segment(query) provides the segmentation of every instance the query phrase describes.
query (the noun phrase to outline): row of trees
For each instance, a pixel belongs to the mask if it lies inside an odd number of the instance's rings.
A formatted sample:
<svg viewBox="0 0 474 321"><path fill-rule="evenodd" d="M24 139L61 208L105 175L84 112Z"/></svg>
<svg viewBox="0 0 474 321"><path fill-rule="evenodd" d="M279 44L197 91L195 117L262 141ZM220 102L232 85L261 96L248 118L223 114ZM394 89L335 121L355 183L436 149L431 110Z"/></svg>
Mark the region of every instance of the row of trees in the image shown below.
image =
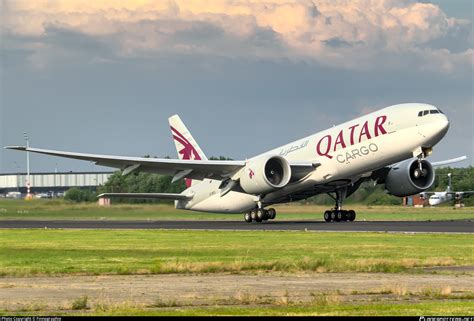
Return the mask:
<svg viewBox="0 0 474 321"><path fill-rule="evenodd" d="M452 191L470 191L474 190L474 167L470 166L465 168L455 168L445 167L436 169L436 178L434 184L428 191L445 191L448 184L448 173L452 173ZM364 182L357 191L346 200L346 203L361 203L369 205L398 205L401 203L401 199L386 193L382 185L378 185L374 186L372 182ZM332 205L334 202L331 198L326 195L317 195L317 196L307 199L306 202L317 204L328 204ZM467 206L474 206L474 195L469 198L464 198L463 203Z"/></svg>
<svg viewBox="0 0 474 321"><path fill-rule="evenodd" d="M121 171L116 171L109 179L105 185L99 187L96 192L88 190L71 189L66 194L66 199L79 202L96 201L96 194L111 192L148 193L154 192L169 193L181 193L186 187L183 179L171 184L172 177L162 175L146 173L142 172L123 176ZM452 187L453 191L469 190L474 190L474 167L460 168L447 168L436 169L436 179L430 191L444 191L448 183L448 173L452 173ZM375 186L370 181L362 184L358 190L345 201L348 203L363 203L369 205L399 205L402 200L398 197L388 195L380 185ZM324 193L310 198L304 201L305 203L333 205L334 201ZM147 200L135 200L131 199L123 200L118 199L113 201L134 203L157 202L166 202L171 203L169 201ZM474 205L474 196L464 199L465 205ZM226 159L222 157L219 159Z"/></svg>

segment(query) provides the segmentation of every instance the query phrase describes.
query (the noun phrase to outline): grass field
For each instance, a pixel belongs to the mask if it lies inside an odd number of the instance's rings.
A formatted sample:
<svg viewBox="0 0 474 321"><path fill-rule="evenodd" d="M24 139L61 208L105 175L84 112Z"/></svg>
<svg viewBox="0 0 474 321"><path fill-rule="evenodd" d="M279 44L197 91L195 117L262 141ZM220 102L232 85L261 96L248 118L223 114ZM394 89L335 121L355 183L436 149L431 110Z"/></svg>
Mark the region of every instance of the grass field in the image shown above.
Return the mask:
<svg viewBox="0 0 474 321"><path fill-rule="evenodd" d="M95 315L154 315L171 316L175 315L192 316L207 316L211 315L224 316L244 316L248 315L263 316L370 316L401 316L424 315L472 315L473 309L472 302L467 301L461 302L450 302L436 301L416 303L398 302L389 303L383 302L356 304L340 304L336 298L335 302L315 302L315 304L302 304L272 305L265 307L220 307L198 308L190 308L183 307L161 311L157 311L152 309L148 311L142 308L126 307L125 308L115 307L105 308L104 311L99 310L91 312ZM86 315L91 313L86 314L82 313L78 315Z"/></svg>
<svg viewBox="0 0 474 321"><path fill-rule="evenodd" d="M290 275L322 273L330 279L332 271L347 273L352 279L359 272L399 275L417 275L416 279L435 273L444 278L454 272L427 271L423 267L458 266L474 266L474 234L425 234L284 232L264 231L232 232L214 231L112 230L36 230L0 230L0 274L3 278L12 277L52 276L51 283L62 276L97 275L144 275L148 274L199 275L241 275L246 278L250 275ZM67 303L57 303L54 307L33 303L24 305L21 310L0 310L0 315L22 314L89 315L468 315L472 314L474 292L452 293L449 284L441 283L441 288L426 288L413 292L397 287L382 289L375 293L345 290L328 293L315 293L311 301L299 301L290 296L274 297L246 293L228 298L223 298L205 306L184 304L172 300L158 299L152 304L144 304L135 302L109 303L87 301L87 297L79 297ZM455 272L454 278L462 277L471 283L472 273ZM16 285L6 282L4 291Z"/></svg>
<svg viewBox="0 0 474 321"><path fill-rule="evenodd" d="M301 271L332 272L418 272L417 267L425 267L449 265L474 265L474 235L427 234L335 233L250 231L241 232L204 231L98 230L0 230L0 275L7 276L15 275L26 276L33 275L80 274L213 273L217 272L254 273L269 271L294 272Z"/></svg>
<svg viewBox="0 0 474 321"><path fill-rule="evenodd" d="M412 316L416 315L445 316L472 315L473 307L470 301L425 300L425 302L406 302L407 297L393 302L384 302L348 303L343 304L337 301L321 302L316 301L312 304L300 304L296 303L280 304L268 304L264 306L251 305L243 306L220 306L201 307L177 306L159 308L127 303L118 305L107 305L101 304L76 311L67 308L56 310L51 314L57 315L92 316ZM0 310L0 315L45 315L40 306L32 306L32 310L27 310L19 312L5 311Z"/></svg>
<svg viewBox="0 0 474 321"><path fill-rule="evenodd" d="M243 220L242 216L238 215L203 213L177 210L171 205L152 204L128 205L119 204L108 207L101 207L95 204L78 204L68 203L61 200L35 200L31 201L17 200L0 200L0 220L26 219L45 220L61 219L72 220L211 220L215 219L222 220ZM470 207L454 209L448 206L432 208L419 208L396 206L376 206L352 205L347 207L357 210L357 220L443 220L474 219L474 208ZM325 206L291 204L276 206L278 220L322 220L323 212L329 208Z"/></svg>
<svg viewBox="0 0 474 321"><path fill-rule="evenodd" d="M153 274L169 277L173 275L185 276L226 275L245 277L252 274L260 279L264 275L290 276L299 275L321 275L325 278L338 273L347 273L351 279L363 274L396 276L429 277L430 283L434 274L443 277L451 276L463 285L472 282L472 269L450 269L454 267L472 267L474 263L474 234L416 233L362 233L271 231L184 231L162 230L98 230L0 229L0 286L5 286L4 292L17 285L1 281L13 277L30 279L34 276L48 277L53 283L62 277L97 276L101 278L113 276L149 277ZM310 315L472 315L474 293L454 291L442 282L433 284L434 288L423 288L414 292L396 287L380 289L376 292L344 289L329 293L314 293L314 299L302 301L289 296L272 297L245 293L209 302L204 305L190 305L165 299L158 299L151 304L124 301L120 303L102 302L82 296L61 303L53 301L53 306L42 303L27 303L18 310L6 308L0 304L0 315L42 315L47 314L70 315ZM179 211L168 205L114 205L110 207L100 207L94 204L72 204L56 200L36 200L32 201L0 200L0 220L22 219L115 220L242 220L241 215L211 214ZM358 211L358 220L427 220L474 219L474 208L453 209L448 207L431 208L370 207L350 206ZM287 206L278 206L278 220L321 220L325 206L306 206L294 204Z"/></svg>

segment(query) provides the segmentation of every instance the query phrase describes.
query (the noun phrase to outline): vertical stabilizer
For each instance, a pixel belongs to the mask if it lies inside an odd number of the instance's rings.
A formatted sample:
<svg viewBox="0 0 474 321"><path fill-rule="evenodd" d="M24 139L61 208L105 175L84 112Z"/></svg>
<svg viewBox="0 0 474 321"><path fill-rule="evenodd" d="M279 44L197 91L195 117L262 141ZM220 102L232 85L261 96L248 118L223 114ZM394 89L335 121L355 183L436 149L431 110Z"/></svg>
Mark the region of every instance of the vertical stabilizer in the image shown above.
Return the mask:
<svg viewBox="0 0 474 321"><path fill-rule="evenodd" d="M186 160L207 160L207 158L200 147L182 121L178 115L174 115L169 118L169 122L172 134L178 154L179 159ZM189 187L198 180L186 179L186 186Z"/></svg>

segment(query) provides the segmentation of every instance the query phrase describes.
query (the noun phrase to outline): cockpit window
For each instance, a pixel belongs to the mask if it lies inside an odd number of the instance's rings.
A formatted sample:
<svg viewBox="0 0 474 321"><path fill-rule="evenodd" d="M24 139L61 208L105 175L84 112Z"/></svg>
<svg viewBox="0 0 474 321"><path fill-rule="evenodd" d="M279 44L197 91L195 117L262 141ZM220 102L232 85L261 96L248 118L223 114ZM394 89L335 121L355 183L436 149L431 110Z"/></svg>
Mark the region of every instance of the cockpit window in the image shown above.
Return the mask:
<svg viewBox="0 0 474 321"><path fill-rule="evenodd" d="M419 111L418 116L419 117L420 117L430 114L439 114L439 113L443 114L443 112L441 110L437 109L431 109L433 110L429 110Z"/></svg>

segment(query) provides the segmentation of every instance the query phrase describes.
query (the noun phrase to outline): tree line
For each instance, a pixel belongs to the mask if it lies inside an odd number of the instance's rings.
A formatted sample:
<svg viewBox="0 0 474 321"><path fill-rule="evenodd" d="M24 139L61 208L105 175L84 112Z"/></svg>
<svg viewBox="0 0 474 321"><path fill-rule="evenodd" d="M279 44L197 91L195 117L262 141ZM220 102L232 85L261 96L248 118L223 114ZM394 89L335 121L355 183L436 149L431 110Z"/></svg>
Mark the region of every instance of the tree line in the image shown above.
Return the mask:
<svg viewBox="0 0 474 321"><path fill-rule="evenodd" d="M106 184L97 188L97 190L89 190L74 188L70 189L66 194L65 199L77 202L90 202L97 201L97 195L104 193L120 192L123 193L150 193L154 192L165 193L180 193L186 188L184 179L171 184L172 177L163 175L140 172L123 176L121 171L116 171L111 175ZM474 167L470 166L465 168L452 168L448 167L436 169L436 179L429 191L445 191L448 183L448 173L452 173L452 191L463 191L474 190ZM383 186L379 185L374 186L372 182L364 182L354 194L347 198L346 203L362 203L368 205L400 205L402 201L401 198L390 195L385 192ZM334 200L325 194L321 194L302 201L303 203L333 205ZM155 200L129 199L114 199L114 202L141 203L172 203L171 201ZM463 200L466 206L474 206L474 196ZM210 158L225 160L223 156Z"/></svg>

